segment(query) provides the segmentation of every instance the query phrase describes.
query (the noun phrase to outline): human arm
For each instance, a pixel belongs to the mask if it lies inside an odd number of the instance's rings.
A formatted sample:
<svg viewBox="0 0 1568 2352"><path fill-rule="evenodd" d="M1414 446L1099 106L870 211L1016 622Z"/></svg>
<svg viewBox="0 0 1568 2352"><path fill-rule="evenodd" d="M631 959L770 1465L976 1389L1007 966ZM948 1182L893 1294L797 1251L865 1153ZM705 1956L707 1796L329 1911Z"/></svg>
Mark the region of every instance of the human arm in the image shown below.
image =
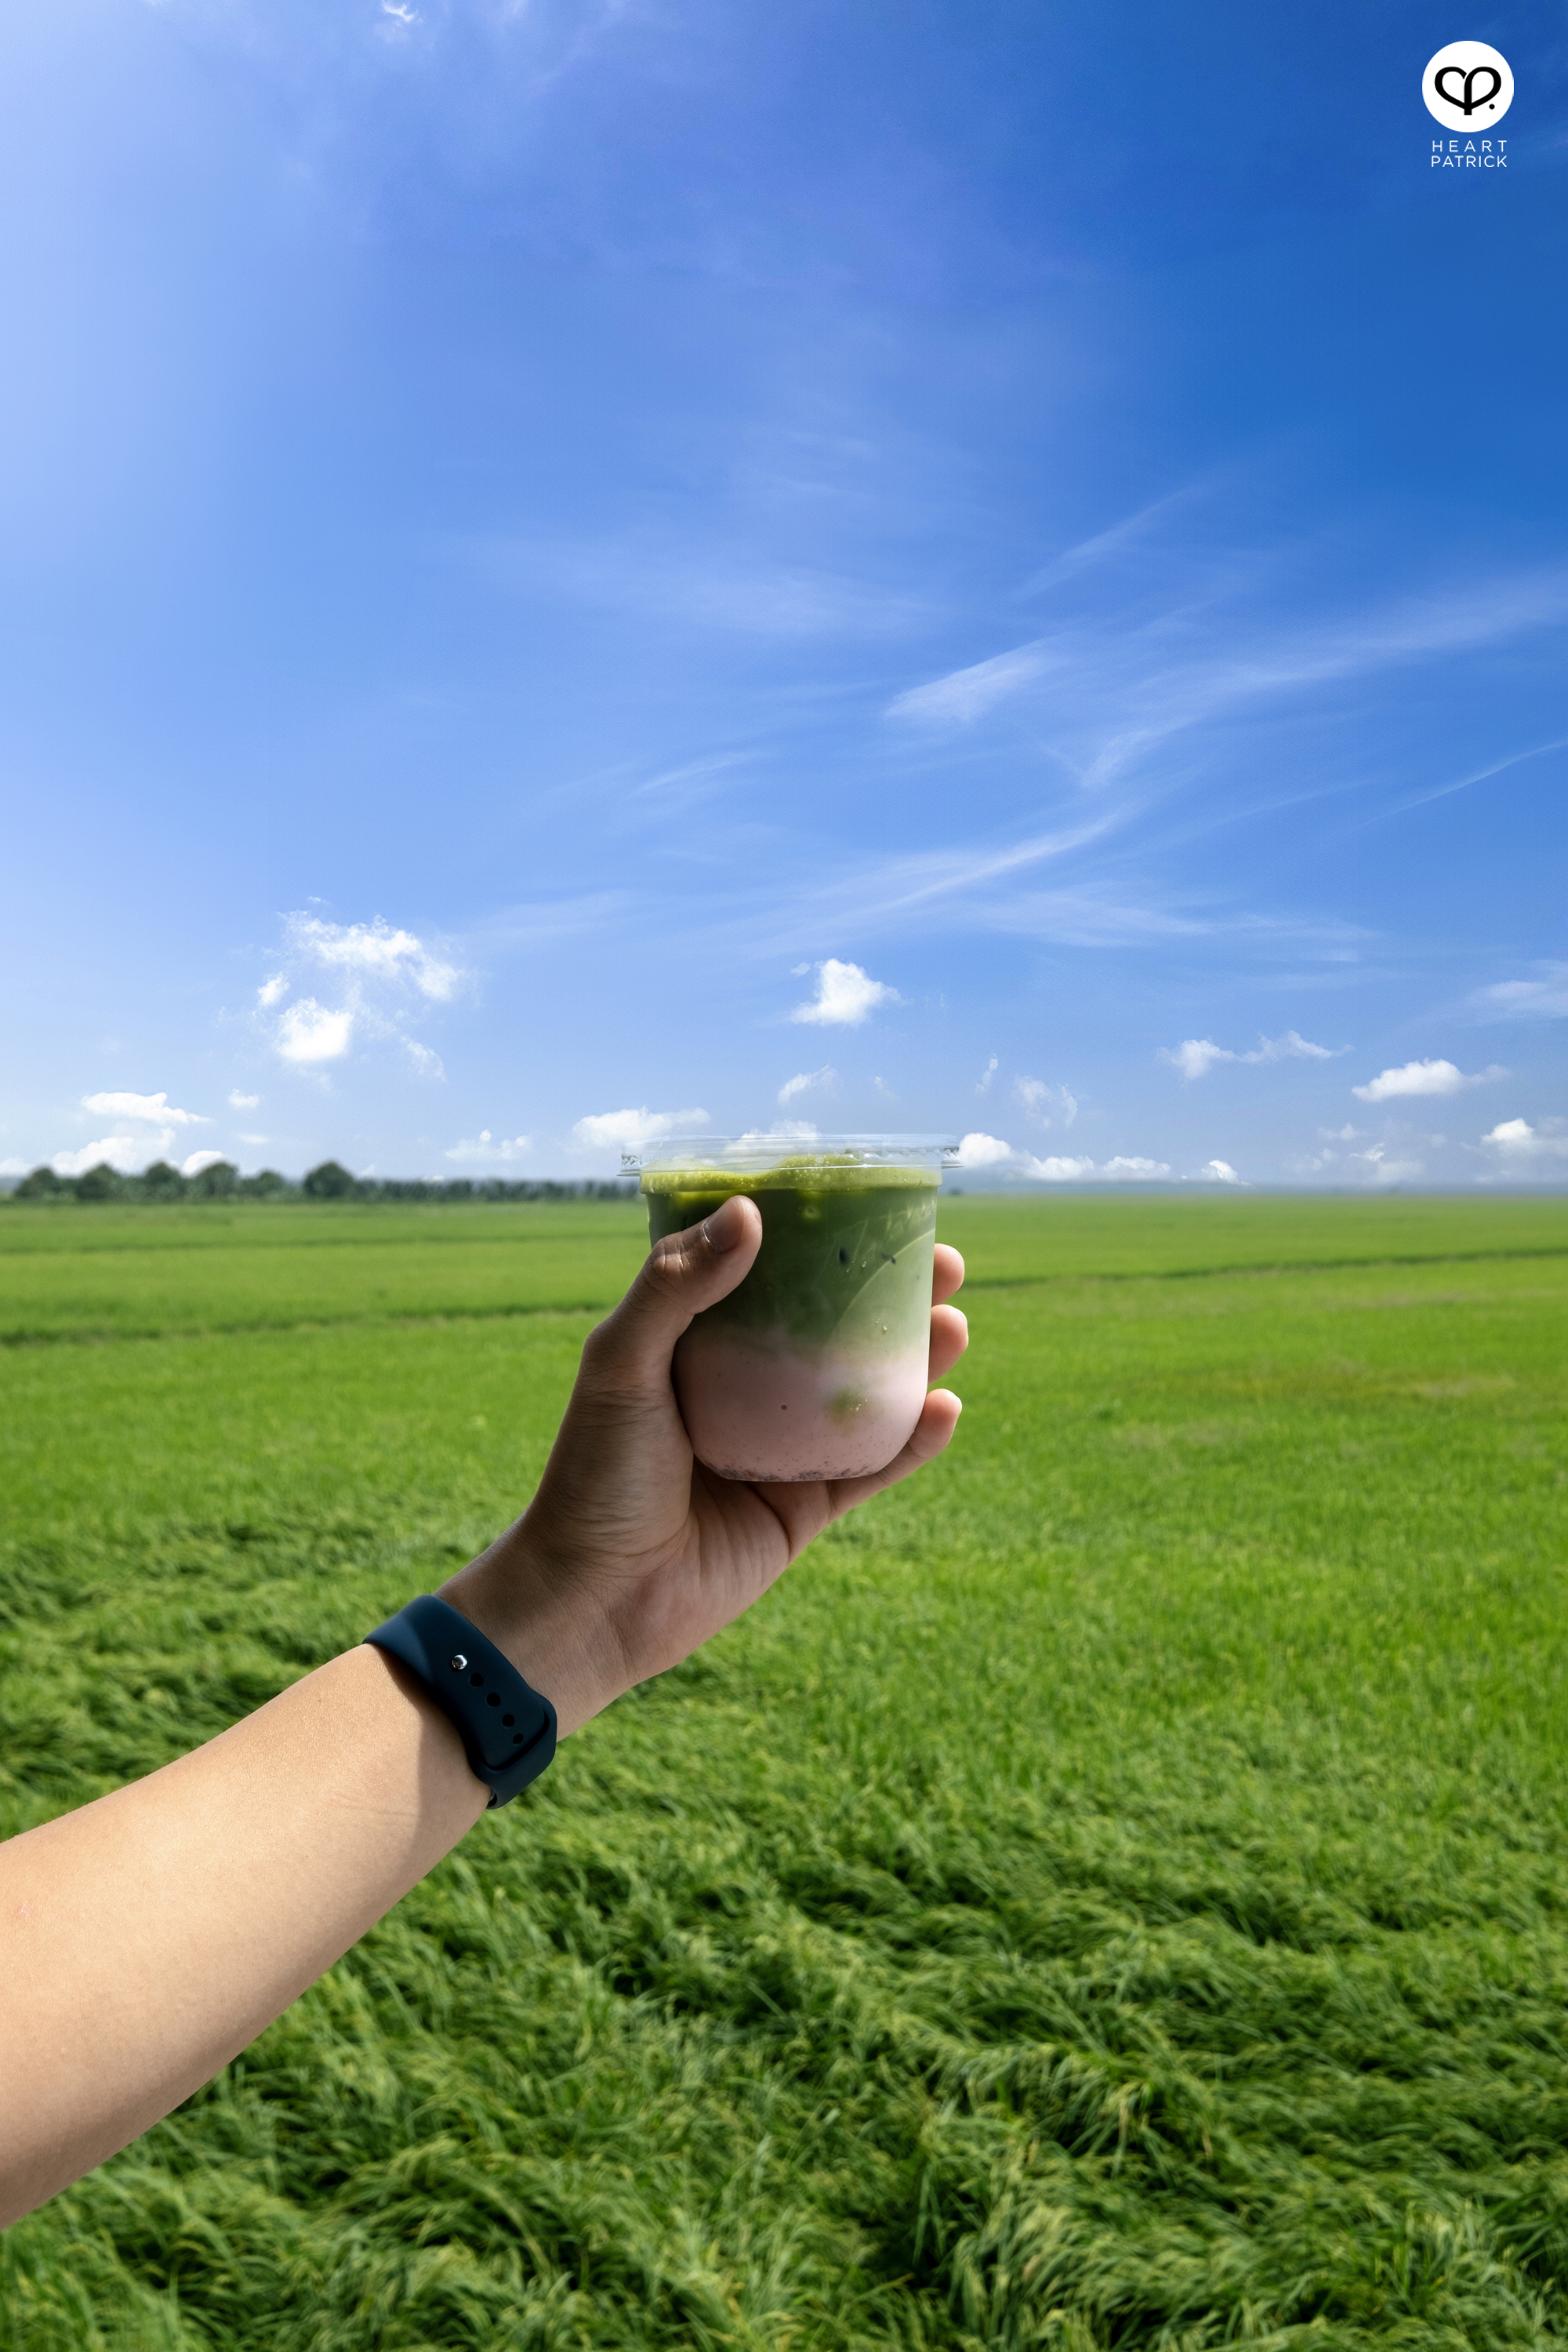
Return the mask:
<svg viewBox="0 0 1568 2352"><path fill-rule="evenodd" d="M329 1663L205 1746L146 1779L0 1846L0 2221L16 2218L144 2130L225 2064L460 1840L487 1803L453 1727L416 1681L379 1651L363 1645ZM749 1268L761 1234L754 1206L741 1199L656 1249L625 1302L588 1341L579 1379L539 1492L519 1523L442 1590L553 1702L565 1736L629 1686L677 1661L748 1605L828 1520L942 1449L957 1418L957 1399L934 1394L907 1453L877 1477L844 1487L751 1488L716 1479L693 1463L668 1377L673 1345L694 1314L731 1290ZM963 1318L941 1305L932 1318L933 1377L963 1351ZM942 1252L938 1294L957 1288L961 1262Z"/></svg>

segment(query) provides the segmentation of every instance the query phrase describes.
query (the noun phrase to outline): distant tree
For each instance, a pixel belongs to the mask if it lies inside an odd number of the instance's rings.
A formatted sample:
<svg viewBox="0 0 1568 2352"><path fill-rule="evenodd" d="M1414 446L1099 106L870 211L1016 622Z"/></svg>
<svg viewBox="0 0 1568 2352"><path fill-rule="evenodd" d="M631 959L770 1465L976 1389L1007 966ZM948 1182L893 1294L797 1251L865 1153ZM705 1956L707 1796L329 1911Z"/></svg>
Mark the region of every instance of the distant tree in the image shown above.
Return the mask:
<svg viewBox="0 0 1568 2352"><path fill-rule="evenodd" d="M146 1199L157 1201L177 1200L184 1195L185 1181L175 1167L165 1161L160 1160L153 1163L143 1171L140 1181L142 1192Z"/></svg>
<svg viewBox="0 0 1568 2352"><path fill-rule="evenodd" d="M100 1162L75 1179L74 1189L77 1199L81 1202L96 1202L121 1198L125 1188L122 1180L117 1171L107 1162Z"/></svg>
<svg viewBox="0 0 1568 2352"><path fill-rule="evenodd" d="M307 1172L303 1180L303 1192L312 1199L342 1199L354 1197L360 1188L350 1171L334 1160L328 1160Z"/></svg>
<svg viewBox="0 0 1568 2352"><path fill-rule="evenodd" d="M275 1197L288 1191L286 1180L277 1171L265 1168L254 1176L240 1179L238 1192L243 1197L267 1199Z"/></svg>
<svg viewBox="0 0 1568 2352"><path fill-rule="evenodd" d="M220 1160L203 1168L189 1181L191 1195L198 1199L229 1198L235 1194L239 1181L239 1169L233 1163Z"/></svg>
<svg viewBox="0 0 1568 2352"><path fill-rule="evenodd" d="M32 1171L16 1188L15 1198L33 1200L58 1196L66 1188L64 1182L50 1165L42 1164Z"/></svg>

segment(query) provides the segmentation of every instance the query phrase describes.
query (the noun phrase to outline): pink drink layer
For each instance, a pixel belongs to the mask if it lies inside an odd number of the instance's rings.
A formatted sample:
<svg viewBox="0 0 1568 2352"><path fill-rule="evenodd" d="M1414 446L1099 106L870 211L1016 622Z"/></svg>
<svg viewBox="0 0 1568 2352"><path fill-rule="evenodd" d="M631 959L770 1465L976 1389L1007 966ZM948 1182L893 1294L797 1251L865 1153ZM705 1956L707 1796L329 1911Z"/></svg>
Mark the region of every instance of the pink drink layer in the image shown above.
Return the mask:
<svg viewBox="0 0 1568 2352"><path fill-rule="evenodd" d="M858 1477L883 1468L900 1452L914 1429L927 1393L929 1340L923 1331L917 1344L871 1357L800 1349L784 1334L752 1339L692 1331L679 1344L673 1376L683 1419L699 1459L721 1475L748 1482L797 1482Z"/></svg>

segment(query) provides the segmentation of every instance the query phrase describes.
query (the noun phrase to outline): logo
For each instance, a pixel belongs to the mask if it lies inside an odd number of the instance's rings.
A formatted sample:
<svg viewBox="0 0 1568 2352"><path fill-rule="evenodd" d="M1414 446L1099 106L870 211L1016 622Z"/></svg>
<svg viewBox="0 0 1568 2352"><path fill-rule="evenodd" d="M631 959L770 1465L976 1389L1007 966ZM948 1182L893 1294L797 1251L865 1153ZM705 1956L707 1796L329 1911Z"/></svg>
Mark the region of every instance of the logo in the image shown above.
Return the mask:
<svg viewBox="0 0 1568 2352"><path fill-rule="evenodd" d="M1428 111L1437 122L1451 132L1490 133L1507 113L1513 97L1513 78L1507 61L1498 50L1479 41L1457 41L1440 49L1429 61L1423 75L1422 92Z"/></svg>

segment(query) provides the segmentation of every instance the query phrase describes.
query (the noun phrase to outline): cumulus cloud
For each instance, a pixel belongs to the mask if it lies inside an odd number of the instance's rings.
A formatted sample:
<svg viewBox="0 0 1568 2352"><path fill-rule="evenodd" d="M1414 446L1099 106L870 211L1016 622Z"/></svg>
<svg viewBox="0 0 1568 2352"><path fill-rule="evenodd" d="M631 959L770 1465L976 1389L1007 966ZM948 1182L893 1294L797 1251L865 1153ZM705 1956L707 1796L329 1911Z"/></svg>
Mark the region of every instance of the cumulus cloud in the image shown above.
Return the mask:
<svg viewBox="0 0 1568 2352"><path fill-rule="evenodd" d="M1210 1039L1186 1039L1175 1048L1159 1048L1156 1057L1178 1068L1185 1080L1202 1079L1215 1064L1260 1065L1289 1059L1326 1060L1347 1049L1331 1049L1316 1045L1291 1029L1277 1039L1260 1037L1257 1049L1238 1050L1224 1048Z"/></svg>
<svg viewBox="0 0 1568 2352"><path fill-rule="evenodd" d="M778 1091L777 1102L784 1107L801 1095L815 1088L831 1090L837 1085L837 1073L830 1065L813 1072L799 1073L788 1079Z"/></svg>
<svg viewBox="0 0 1568 2352"><path fill-rule="evenodd" d="M1367 1084L1352 1087L1352 1092L1357 1098L1372 1104L1396 1097L1447 1096L1475 1085L1491 1082L1506 1076L1507 1072L1496 1065L1476 1074L1466 1075L1449 1060L1430 1057L1384 1070Z"/></svg>
<svg viewBox="0 0 1568 2352"><path fill-rule="evenodd" d="M1242 1185L1245 1181L1230 1163L1216 1158L1209 1160L1191 1177L1184 1180L1190 1181L1206 1181L1232 1185Z"/></svg>
<svg viewBox="0 0 1568 2352"><path fill-rule="evenodd" d="M208 1118L170 1105L165 1091L149 1095L108 1090L81 1097L83 1108L95 1115L142 1123L162 1129L212 1122Z"/></svg>
<svg viewBox="0 0 1568 2352"><path fill-rule="evenodd" d="M1568 1017L1568 961L1543 961L1536 965L1537 978L1494 983L1475 992L1471 1002L1502 1016Z"/></svg>
<svg viewBox="0 0 1568 2352"><path fill-rule="evenodd" d="M790 1016L793 1022L824 1025L859 1025L880 1005L902 1002L895 988L872 979L859 965L830 958L816 965L816 993L809 1003L796 1007Z"/></svg>
<svg viewBox="0 0 1568 2352"><path fill-rule="evenodd" d="M1568 1160L1568 1134L1556 1131L1563 1123L1556 1121L1545 1122L1541 1129L1533 1127L1522 1117L1499 1123L1481 1139L1483 1147L1492 1150L1503 1163L1520 1167L1550 1160Z"/></svg>
<svg viewBox="0 0 1568 2352"><path fill-rule="evenodd" d="M971 1132L963 1138L955 1157L950 1164L965 1171L1011 1163L1016 1157L1008 1142L982 1132Z"/></svg>
<svg viewBox="0 0 1568 2352"><path fill-rule="evenodd" d="M1015 1098L1035 1122L1043 1127L1051 1126L1053 1111L1061 1117L1064 1127L1070 1128L1077 1117L1078 1102L1065 1086L1056 1087L1033 1077L1020 1076L1013 1087Z"/></svg>
<svg viewBox="0 0 1568 2352"><path fill-rule="evenodd" d="M1424 1163L1413 1159L1389 1158L1389 1146L1379 1142L1363 1152L1347 1155L1348 1160L1360 1163L1364 1170L1366 1180L1380 1185L1394 1184L1423 1174Z"/></svg>
<svg viewBox="0 0 1568 2352"><path fill-rule="evenodd" d="M980 1131L964 1135L950 1165L965 1171L991 1169L1040 1181L1056 1182L1156 1181L1170 1177L1170 1165L1142 1157L1117 1155L1100 1166L1089 1157L1059 1156L1039 1157L1016 1149L1004 1140Z"/></svg>
<svg viewBox="0 0 1568 2352"><path fill-rule="evenodd" d="M369 979L408 982L429 1000L450 1002L462 977L457 967L433 952L419 938L405 929L394 928L379 916L370 924L336 925L300 912L286 918L286 937L289 951L325 969Z"/></svg>
<svg viewBox="0 0 1568 2352"><path fill-rule="evenodd" d="M28 1163L19 1157L13 1155L0 1160L0 1177L16 1175L20 1176L28 1172Z"/></svg>
<svg viewBox="0 0 1568 2352"><path fill-rule="evenodd" d="M260 1106L261 1098L259 1095L247 1094L237 1090L231 1090L227 1098L230 1106L238 1110L251 1110Z"/></svg>
<svg viewBox="0 0 1568 2352"><path fill-rule="evenodd" d="M193 1152L182 1162L181 1174L187 1178L198 1175L203 1170L224 1161L225 1155L219 1150L208 1149Z"/></svg>
<svg viewBox="0 0 1568 2352"><path fill-rule="evenodd" d="M274 1042L277 1052L285 1059L297 1065L312 1065L340 1058L348 1054L353 1039L355 1017L352 1009L332 1010L320 1003L314 997L305 997L292 1004L279 1022Z"/></svg>
<svg viewBox="0 0 1568 2352"><path fill-rule="evenodd" d="M487 1165L512 1163L532 1151L531 1139L525 1135L496 1139L489 1130L481 1130L476 1139L464 1139L447 1150L444 1156L453 1162Z"/></svg>
<svg viewBox="0 0 1568 2352"><path fill-rule="evenodd" d="M167 1147L165 1142L151 1143L145 1136L138 1138L121 1134L106 1136L89 1143L77 1151L63 1150L53 1155L50 1164L60 1177L75 1177L105 1161L121 1174L131 1174Z"/></svg>
<svg viewBox="0 0 1568 2352"><path fill-rule="evenodd" d="M447 1004L459 991L465 976L455 962L416 935L379 917L370 923L334 924L309 912L298 911L285 917L282 966L257 992L257 1019L272 1049L285 1061L305 1067L335 1061L371 1040L393 1041L402 1047L415 1074L437 1080L445 1076L438 1054L405 1032L411 1006Z"/></svg>
<svg viewBox="0 0 1568 2352"><path fill-rule="evenodd" d="M710 1114L700 1108L653 1113L646 1107L587 1116L576 1121L572 1131L579 1148L596 1150L614 1150L635 1151L668 1137L700 1129L709 1124Z"/></svg>
<svg viewBox="0 0 1568 2352"><path fill-rule="evenodd" d="M1091 1157L1052 1156L1040 1158L1030 1155L1020 1155L1020 1172L1038 1181L1058 1182L1075 1182L1093 1180L1098 1172Z"/></svg>

